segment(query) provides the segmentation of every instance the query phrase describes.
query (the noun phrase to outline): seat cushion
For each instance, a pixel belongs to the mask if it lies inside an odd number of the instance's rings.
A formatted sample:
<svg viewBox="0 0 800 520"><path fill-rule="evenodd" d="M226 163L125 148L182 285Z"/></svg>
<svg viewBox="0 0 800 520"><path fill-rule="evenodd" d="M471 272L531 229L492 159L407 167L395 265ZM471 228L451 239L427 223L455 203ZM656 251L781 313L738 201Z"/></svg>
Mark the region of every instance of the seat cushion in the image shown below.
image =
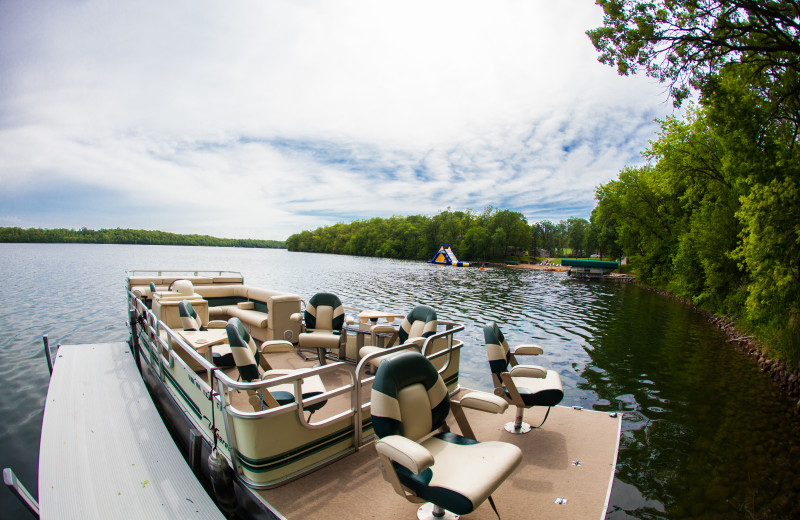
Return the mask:
<svg viewBox="0 0 800 520"><path fill-rule="evenodd" d="M332 333L329 331L320 331L308 330L308 331L299 335L299 347L304 348L324 348L331 349L338 348L341 339L341 335Z"/></svg>
<svg viewBox="0 0 800 520"><path fill-rule="evenodd" d="M235 367L235 361L229 344L222 344L220 345L214 345L212 348L212 357L213 363L216 367L227 368Z"/></svg>
<svg viewBox="0 0 800 520"><path fill-rule="evenodd" d="M420 497L457 514L467 514L473 511L510 475L520 462L522 458L521 450L516 446L498 441L479 442L451 433L440 433L421 443L434 457L434 465L417 475L395 463L395 467L402 484Z"/></svg>
<svg viewBox="0 0 800 520"><path fill-rule="evenodd" d="M294 387L294 383L284 383L267 389L281 406L295 402ZM302 398L309 398L324 393L326 389L320 377L316 375L302 379ZM261 378L263 380L297 373L298 369L274 369L264 373ZM303 407L307 411L315 411L325 405L326 401Z"/></svg>
<svg viewBox="0 0 800 520"><path fill-rule="evenodd" d="M561 379L557 372L552 370L548 370L545 378L536 378L512 377L512 380L517 388L526 406L554 406L561 402L564 394Z"/></svg>

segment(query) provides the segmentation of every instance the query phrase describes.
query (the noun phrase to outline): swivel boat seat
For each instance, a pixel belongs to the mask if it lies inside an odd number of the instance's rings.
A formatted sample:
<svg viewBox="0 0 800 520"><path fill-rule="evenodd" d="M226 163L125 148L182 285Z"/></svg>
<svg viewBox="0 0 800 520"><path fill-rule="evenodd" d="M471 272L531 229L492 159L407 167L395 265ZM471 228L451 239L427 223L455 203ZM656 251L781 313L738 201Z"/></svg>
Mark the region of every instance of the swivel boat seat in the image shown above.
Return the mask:
<svg viewBox="0 0 800 520"><path fill-rule="evenodd" d="M208 322L207 327L203 324L202 319L189 301L184 300L179 302L178 307L183 330L190 331L203 331L209 329L222 329L226 327L226 322L222 320L212 320ZM215 345L212 347L212 360L215 366L225 368L230 368L235 366L235 362L231 350L230 345L223 344L221 345Z"/></svg>
<svg viewBox="0 0 800 520"><path fill-rule="evenodd" d="M516 421L505 424L505 429L511 433L528 433L533 428L527 423L523 422L524 409L536 406L547 406L548 410L543 421L537 428L542 426L546 420L551 407L560 403L563 398L563 388L560 377L556 372L539 366L518 364L516 355L538 355L544 351L539 345L520 345L513 349L510 348L503 334L495 322L491 322L483 327L485 341L494 387L494 393L517 407Z"/></svg>
<svg viewBox="0 0 800 520"><path fill-rule="evenodd" d="M260 353L252 338L239 318L234 317L227 321L226 331L235 363L241 380L245 382L259 381L304 371L307 369L272 369L265 357L266 352L287 352L293 350L294 346L287 341L272 341L263 343ZM260 402L261 409L277 407L295 402L295 392L294 385L290 383L272 386L265 392L261 389L257 394L253 391L248 391L251 404L257 409ZM308 398L325 392L325 387L319 376L315 375L310 377L303 378L302 387L303 391L302 398ZM304 407L304 409L313 413L324 405L326 401Z"/></svg>
<svg viewBox="0 0 800 520"><path fill-rule="evenodd" d="M445 421L452 407L446 386L434 366L420 352L404 351L385 358L377 370L371 393L371 415L375 434L378 439L375 444L384 476L398 494L413 503L427 503L418 509L417 518L453 518L473 512L488 498L494 507L490 496L514 470L522 459L522 452L517 446L499 441L482 442L450 432ZM509 405L497 396L473 391L452 406L464 406L500 414ZM480 405L469 406L466 401L471 399Z"/></svg>
<svg viewBox="0 0 800 520"><path fill-rule="evenodd" d="M299 334L298 347L302 349L316 349L320 365L326 365L327 350L337 349L336 355L341 359L345 358L340 348L343 337L342 330L345 324L345 317L344 308L339 298L331 293L317 293L310 298L302 314L298 313L293 314L291 318L304 324L305 330Z"/></svg>
<svg viewBox="0 0 800 520"><path fill-rule="evenodd" d="M392 346L398 338L399 344L414 343L421 351L426 340L436 333L438 325L436 313L431 307L424 305L418 305L411 310L401 323L398 329L386 324L372 326L372 342L375 343L376 334L389 332L393 333L389 340L385 343L386 348ZM359 351L359 356L362 358L383 350L381 346L374 345L362 347ZM377 367L385 357L379 357L369 362Z"/></svg>

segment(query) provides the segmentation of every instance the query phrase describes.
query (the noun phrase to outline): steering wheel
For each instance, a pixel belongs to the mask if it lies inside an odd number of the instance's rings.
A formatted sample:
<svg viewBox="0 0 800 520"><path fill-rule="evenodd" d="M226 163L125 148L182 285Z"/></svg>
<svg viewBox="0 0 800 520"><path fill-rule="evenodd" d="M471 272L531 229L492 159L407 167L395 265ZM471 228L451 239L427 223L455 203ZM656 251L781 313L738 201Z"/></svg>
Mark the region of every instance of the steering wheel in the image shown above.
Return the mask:
<svg viewBox="0 0 800 520"><path fill-rule="evenodd" d="M169 291L170 293L173 286L177 281L183 280L185 279L175 279L177 280L173 280L169 285L167 289L168 293Z"/></svg>

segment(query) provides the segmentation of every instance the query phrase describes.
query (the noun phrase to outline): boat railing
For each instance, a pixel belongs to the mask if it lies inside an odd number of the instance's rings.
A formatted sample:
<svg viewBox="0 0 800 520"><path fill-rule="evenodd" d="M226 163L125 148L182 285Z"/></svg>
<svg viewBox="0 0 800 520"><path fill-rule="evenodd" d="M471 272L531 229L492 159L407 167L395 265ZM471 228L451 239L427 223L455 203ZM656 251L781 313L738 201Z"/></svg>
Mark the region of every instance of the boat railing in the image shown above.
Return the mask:
<svg viewBox="0 0 800 520"><path fill-rule="evenodd" d="M438 368L439 374L444 374L450 366L454 344L454 333L464 330L464 325L446 321L439 321L445 326L445 330L437 333L429 337L422 345L421 353L431 360L437 359L441 357L445 357L444 363L442 367ZM438 339L444 339L446 342L446 348L438 351L434 351L437 345Z"/></svg>
<svg viewBox="0 0 800 520"><path fill-rule="evenodd" d="M343 369L350 377L350 383L334 388L313 396L299 399L290 404L252 412L238 409L233 404L227 403L225 407L230 415L244 419L257 419L267 416L278 415L295 410L302 424L311 429L317 429L325 427L332 423L352 415L355 410L356 396L357 392L352 391L356 388L355 370L347 363L341 362L307 369L299 369L293 373L253 382L246 382L236 381L225 374L220 372L214 376L218 380L220 392L224 395L231 391L251 391L258 392L265 391L274 386L290 383L294 386L295 394L302 396L302 380L310 377L317 376L323 377L327 373L340 373ZM305 418L304 409L316 404L347 393L351 394L351 409L317 422L311 423Z"/></svg>
<svg viewBox="0 0 800 520"><path fill-rule="evenodd" d="M237 271L227 270L195 270L191 269L183 270L178 269L160 270L137 269L127 270L126 274L128 279L138 276L150 276L161 277L165 276L169 277L178 276L214 276L233 275L242 277L242 273Z"/></svg>
<svg viewBox="0 0 800 520"><path fill-rule="evenodd" d="M128 289L129 308L134 311L131 315L146 341L147 362L162 382L167 383L167 370L174 372L176 363L180 364L200 391L211 401L211 419L219 413L217 424L224 423L226 443L230 451L226 456L236 472L240 474L239 462L234 454L239 452L235 428L239 420L251 421L294 413L301 427L308 430L322 430L342 421L351 422L353 434L352 450L359 450L370 438L365 431L365 421L371 409L369 392L375 376L367 372L372 359L409 349L421 350L435 365L441 375L450 370L454 352L463 346L462 342L453 338L455 333L464 329L463 324L445 321L438 321L444 330L433 335L421 346L411 343L390 347L360 359L357 365L342 361L296 371L292 373L254 382L235 381L188 344L179 334L157 318L138 296ZM303 396L303 379L318 375L323 379L346 382L316 395L297 398L293 403L261 410L243 410L235 404L233 397L239 392L267 392L272 387L288 383L294 385L294 396ZM307 410L314 405L348 394L350 399L337 399L341 410L335 408L323 419L314 422ZM213 443L216 434L211 424L203 424L201 430L208 441ZM207 377L194 377L195 371L187 364L188 359L206 369Z"/></svg>

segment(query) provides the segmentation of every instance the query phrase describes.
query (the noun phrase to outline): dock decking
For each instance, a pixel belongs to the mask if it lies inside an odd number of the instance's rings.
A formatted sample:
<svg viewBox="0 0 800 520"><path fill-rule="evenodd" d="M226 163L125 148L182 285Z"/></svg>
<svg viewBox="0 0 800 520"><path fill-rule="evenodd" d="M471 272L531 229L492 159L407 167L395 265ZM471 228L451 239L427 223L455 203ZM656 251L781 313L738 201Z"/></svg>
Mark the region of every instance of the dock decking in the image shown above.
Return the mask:
<svg viewBox="0 0 800 520"><path fill-rule="evenodd" d="M41 519L58 518L131 518L166 519L181 518L220 519L224 518L191 471L171 438L144 385L126 343L105 343L88 345L62 345L58 352L46 399L39 456L39 503Z"/></svg>

